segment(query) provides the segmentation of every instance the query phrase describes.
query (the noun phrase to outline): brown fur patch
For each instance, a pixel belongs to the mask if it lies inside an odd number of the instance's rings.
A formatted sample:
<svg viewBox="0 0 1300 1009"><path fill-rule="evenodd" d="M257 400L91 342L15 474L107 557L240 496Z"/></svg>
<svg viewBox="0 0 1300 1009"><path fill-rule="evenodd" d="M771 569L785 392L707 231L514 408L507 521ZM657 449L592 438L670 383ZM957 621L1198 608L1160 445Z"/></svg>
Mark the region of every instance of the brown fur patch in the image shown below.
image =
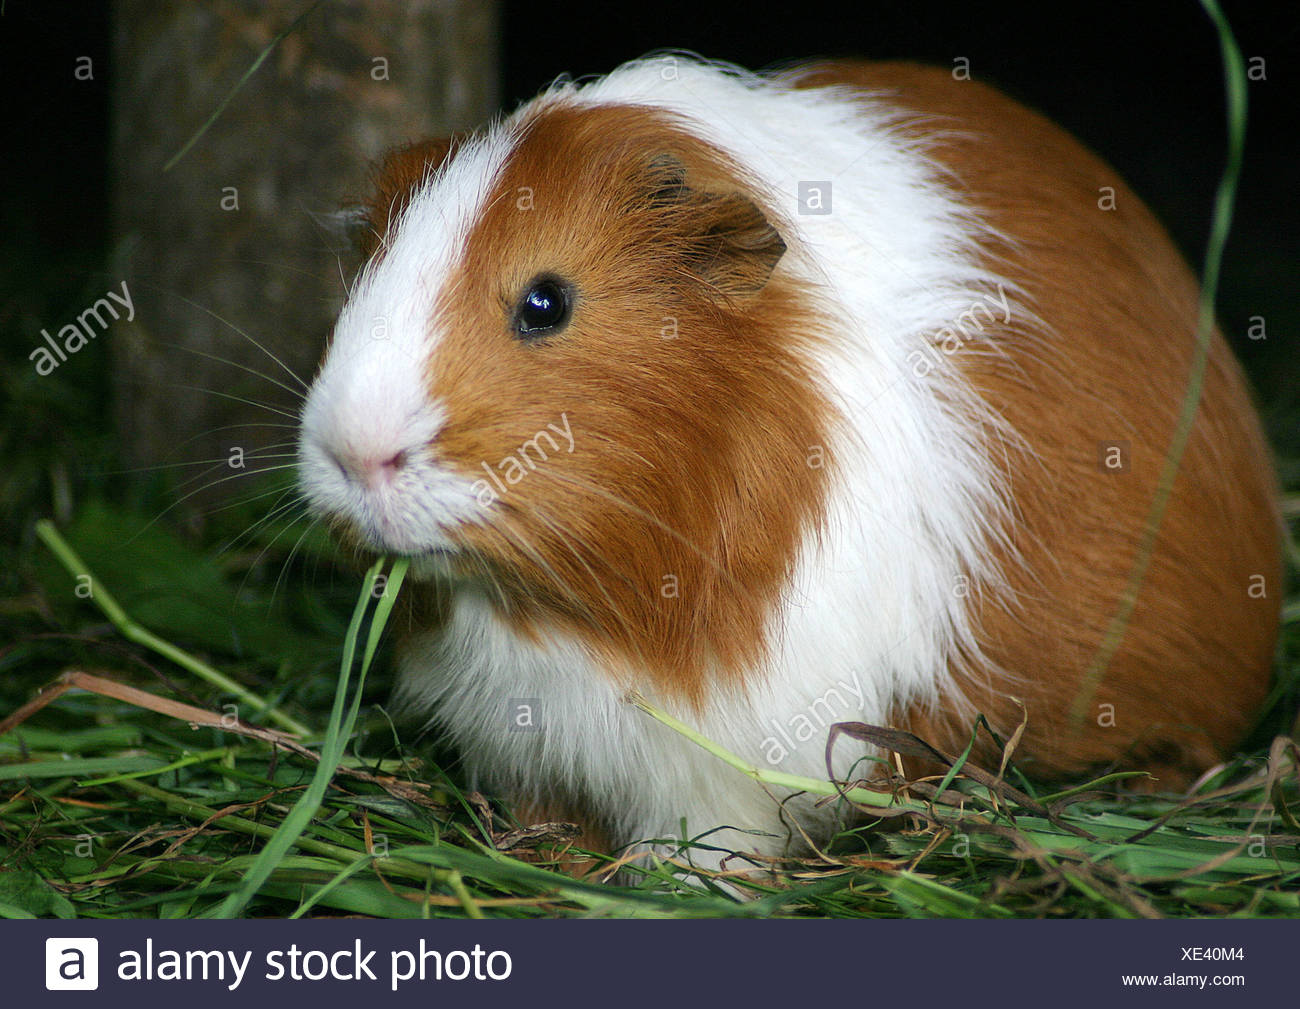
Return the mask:
<svg viewBox="0 0 1300 1009"><path fill-rule="evenodd" d="M1028 704L1029 723L1017 753L1026 771L1045 776L1071 775L1103 763L1151 769L1175 786L1221 759L1249 728L1267 693L1282 591L1275 479L1270 457L1239 367L1219 333L1214 334L1200 408L1132 619L1080 727L1069 714L1126 586L1182 401L1193 354L1198 292L1195 279L1156 220L1111 169L1052 123L980 83L954 81L946 71L905 64L838 64L810 78L805 85L844 84L896 93L898 105L927 117L918 132L951 130L933 150L992 224L1016 244L988 249L988 265L1026 290L1033 310L1055 330L1056 338L1028 347L1013 327L989 335L1008 352L1011 362L986 353L963 354L961 367L1038 455L1016 459L1009 473L1018 513L1011 540L1026 564L1005 563L1019 604L1005 609L986 600L978 613L983 648L1020 682L960 682L970 702L1007 736L1021 721L1014 694ZM970 720L950 702L939 709L899 712L899 724L958 753L970 736ZM1126 442L1127 467L1118 472L1101 465L1106 444ZM1105 186L1114 188L1115 210L1100 209ZM1267 597L1252 597L1253 577L1263 576ZM996 753L986 746L978 756L996 762Z"/></svg>
<svg viewBox="0 0 1300 1009"><path fill-rule="evenodd" d="M464 541L502 590L502 608L524 628L559 623L615 667L647 669L661 689L699 703L713 674L735 677L762 657L766 622L794 566L801 537L821 518L827 473L806 463L810 445L824 445L828 406L814 389L809 367L807 313L796 290L774 270L783 248L779 234L720 155L647 108L547 109L529 122L470 238L435 318L444 335L431 363L431 391L449 412L435 451L470 479L482 478L551 424L572 430L573 450L563 441L499 499L493 524L464 530ZM571 323L562 332L533 344L520 341L511 329L512 312L532 279L542 273L561 277L577 291Z"/></svg>

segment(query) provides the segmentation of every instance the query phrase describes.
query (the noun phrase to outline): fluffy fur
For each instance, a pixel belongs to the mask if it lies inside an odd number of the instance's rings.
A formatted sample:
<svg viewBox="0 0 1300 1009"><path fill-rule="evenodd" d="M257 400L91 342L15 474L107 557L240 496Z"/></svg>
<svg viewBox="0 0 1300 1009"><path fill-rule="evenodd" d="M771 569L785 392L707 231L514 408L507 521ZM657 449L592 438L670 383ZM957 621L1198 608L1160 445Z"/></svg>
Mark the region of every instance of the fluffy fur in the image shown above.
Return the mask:
<svg viewBox="0 0 1300 1009"><path fill-rule="evenodd" d="M1153 476L1095 493L1111 532L1061 519L1060 496L1097 481L1096 446L1114 432L1158 456L1166 442L1192 335L1194 284L1166 239L1146 216L1096 225L1097 244L1117 249L1113 290L1086 281L1076 304L1059 301L1035 269L1046 206L1064 231L1095 208L1086 197L1101 165L1057 131L990 90L918 68L821 67L766 78L675 56L635 62L584 86L562 83L467 141L419 144L388 159L372 202L373 255L342 315L301 421L302 485L314 510L370 549L413 555L426 594L403 654L400 696L451 737L475 782L512 798L533 815L576 819L613 846L704 833L721 848L786 849L791 818L823 837L833 813L769 794L627 703L633 689L757 765L821 777L827 726L851 720L925 728L950 745L982 710L1008 733L1029 705L1026 758L1046 774L1072 773L1100 760L1196 770L1233 743L1265 689L1279 592L1271 469L1236 368L1218 337L1190 478L1232 518L1228 529L1198 528L1190 505L1170 511L1178 535L1226 538L1254 523L1250 542L1224 545L1226 583L1258 572L1272 592L1259 606L1242 583L1181 597L1177 567L1161 569L1098 702L1126 705L1120 730L1064 733L1085 664L1056 641L1098 642L1123 587ZM560 274L577 290L570 326L528 346L509 331L512 307L534 275ZM1045 132L1060 153L1022 197L1002 159L998 118ZM1175 301L1182 315L1168 328L1131 317L1118 345L1080 327L1123 297ZM1237 615L1218 639L1185 642L1152 629L1173 618L1194 623L1226 605ZM1178 677L1207 683L1236 710L1179 713ZM1232 437L1247 456L1228 491L1205 463ZM802 212L801 187L829 182L829 213ZM1126 374L1136 360L1159 372L1160 404ZM1184 747L1158 725L1197 720L1200 744ZM1096 249L1075 248L1063 269L1094 269ZM845 743L836 756L841 774L864 754ZM1163 339L1180 348L1155 365L1149 348ZM1089 387L1102 362L1115 381ZM1082 172L1074 192L1059 166Z"/></svg>

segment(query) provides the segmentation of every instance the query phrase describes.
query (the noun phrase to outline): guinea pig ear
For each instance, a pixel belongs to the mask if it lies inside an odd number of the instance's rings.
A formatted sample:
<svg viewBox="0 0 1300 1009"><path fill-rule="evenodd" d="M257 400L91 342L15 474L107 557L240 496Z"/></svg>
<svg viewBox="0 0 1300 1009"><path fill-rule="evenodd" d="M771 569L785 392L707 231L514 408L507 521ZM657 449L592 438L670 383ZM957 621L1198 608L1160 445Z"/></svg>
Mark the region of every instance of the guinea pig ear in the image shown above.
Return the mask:
<svg viewBox="0 0 1300 1009"><path fill-rule="evenodd" d="M702 255L697 271L713 289L728 297L742 297L756 294L765 286L786 249L786 245L780 234L754 202L741 192L723 194L703 194L698 216L702 227Z"/></svg>
<svg viewBox="0 0 1300 1009"><path fill-rule="evenodd" d="M684 163L672 154L658 154L646 166L645 184L650 188L650 203L657 207L674 209L671 227L685 231L681 237L691 272L702 280L712 292L725 298L743 297L755 294L764 287L786 248L781 235L752 200L740 192L717 192L694 187L687 182L688 170Z"/></svg>
<svg viewBox="0 0 1300 1009"><path fill-rule="evenodd" d="M385 154L374 169L372 194L364 206L364 220L357 232L358 246L364 257L369 258L382 243L390 225L407 206L414 192L442 166L464 140L463 136L453 135L448 137L431 138L392 149Z"/></svg>
<svg viewBox="0 0 1300 1009"><path fill-rule="evenodd" d="M369 226L369 207L362 202L340 207L330 212L319 213L308 210L306 212L330 241L332 251L355 249L363 242L365 233Z"/></svg>

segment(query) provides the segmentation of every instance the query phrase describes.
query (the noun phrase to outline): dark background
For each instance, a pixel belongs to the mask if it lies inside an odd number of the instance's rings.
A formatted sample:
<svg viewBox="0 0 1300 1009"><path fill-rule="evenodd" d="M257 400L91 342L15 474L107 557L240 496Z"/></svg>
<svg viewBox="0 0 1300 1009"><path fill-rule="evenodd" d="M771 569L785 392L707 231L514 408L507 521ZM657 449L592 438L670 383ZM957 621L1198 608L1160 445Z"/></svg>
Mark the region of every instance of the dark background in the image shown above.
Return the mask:
<svg viewBox="0 0 1300 1009"><path fill-rule="evenodd" d="M1132 4L935 2L780 5L696 0L692 2L504 4L501 14L502 96L510 108L564 71L576 76L607 71L620 62L659 48L685 48L757 69L801 57L836 55L914 59L951 66L955 57L969 58L972 75L993 83L1061 122L1113 163L1153 208L1198 270L1202 262L1215 186L1224 161L1223 76L1216 33L1196 0ZM0 22L0 333L4 343L0 377L22 365L36 335L23 320L63 318L97 283L108 244L107 112L111 73L108 56L108 4L4 1ZM1264 57L1267 81L1251 83L1247 160L1220 292L1220 319L1257 386L1270 434L1287 467L1300 451L1297 429L1296 278L1300 271L1300 214L1294 194L1297 158L1295 55L1300 49L1300 17L1291 5L1232 0L1223 4L1246 58ZM52 409L53 420L37 431L16 431L25 421L4 411L0 445L8 455L15 438L61 438L78 425L104 425L110 393L99 368L79 363L76 388ZM95 58L96 81L74 81L70 67L80 54ZM1264 317L1268 339L1249 342L1243 334L1255 316Z"/></svg>

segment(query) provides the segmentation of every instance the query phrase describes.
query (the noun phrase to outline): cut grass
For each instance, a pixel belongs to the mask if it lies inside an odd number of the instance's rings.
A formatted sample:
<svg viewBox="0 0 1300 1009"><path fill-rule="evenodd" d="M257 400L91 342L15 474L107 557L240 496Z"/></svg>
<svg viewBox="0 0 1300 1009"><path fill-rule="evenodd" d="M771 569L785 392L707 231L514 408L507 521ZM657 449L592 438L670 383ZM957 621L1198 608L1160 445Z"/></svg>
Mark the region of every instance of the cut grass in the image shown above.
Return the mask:
<svg viewBox="0 0 1300 1009"><path fill-rule="evenodd" d="M1007 771L1018 792L969 767L891 791L848 793L865 805L866 826L846 831L822 857L767 864L770 874L748 875L752 861L737 857L722 874L675 872L708 837L676 842L677 859L629 862L617 884L571 878L556 869L566 851L566 832L554 826L525 831L481 797L466 793L428 757L403 750L381 708L359 708L360 685L347 705L342 677L331 700L319 690L324 669L286 685L271 664L226 656L240 670L198 683L212 716L179 720L111 696L68 691L0 739L0 915L72 917L360 914L387 917L719 916L1012 917L1294 916L1300 912L1300 781L1296 745L1271 733L1295 699L1299 646L1294 622L1283 629L1283 672L1261 748L1219 770L1188 798L1123 794L1112 779L1049 796ZM164 678L139 679L139 652L163 641L152 629L123 654L115 643L117 627L82 623L73 637L53 644L33 633L0 657L0 668L49 669L84 664L110 679L133 680L152 693L168 687ZM285 716L323 729L305 740L321 759L275 745L276 732L250 738L222 728L223 697L270 696ZM30 616L73 628L93 615L85 600L60 604L55 597L30 600ZM130 601L149 592L147 571L122 584L116 614L130 625ZM100 555L121 541L109 521L104 543L62 552L65 558ZM270 702L241 706L251 723L273 720ZM768 776L725 753L738 778ZM346 642L357 648L364 624L358 607ZM376 655L380 622L371 622L365 653ZM11 687L3 695L11 711L29 698ZM824 781L806 786L844 803ZM228 692L225 678L256 684ZM171 660L184 653L165 641ZM211 573L190 572L207 585Z"/></svg>

